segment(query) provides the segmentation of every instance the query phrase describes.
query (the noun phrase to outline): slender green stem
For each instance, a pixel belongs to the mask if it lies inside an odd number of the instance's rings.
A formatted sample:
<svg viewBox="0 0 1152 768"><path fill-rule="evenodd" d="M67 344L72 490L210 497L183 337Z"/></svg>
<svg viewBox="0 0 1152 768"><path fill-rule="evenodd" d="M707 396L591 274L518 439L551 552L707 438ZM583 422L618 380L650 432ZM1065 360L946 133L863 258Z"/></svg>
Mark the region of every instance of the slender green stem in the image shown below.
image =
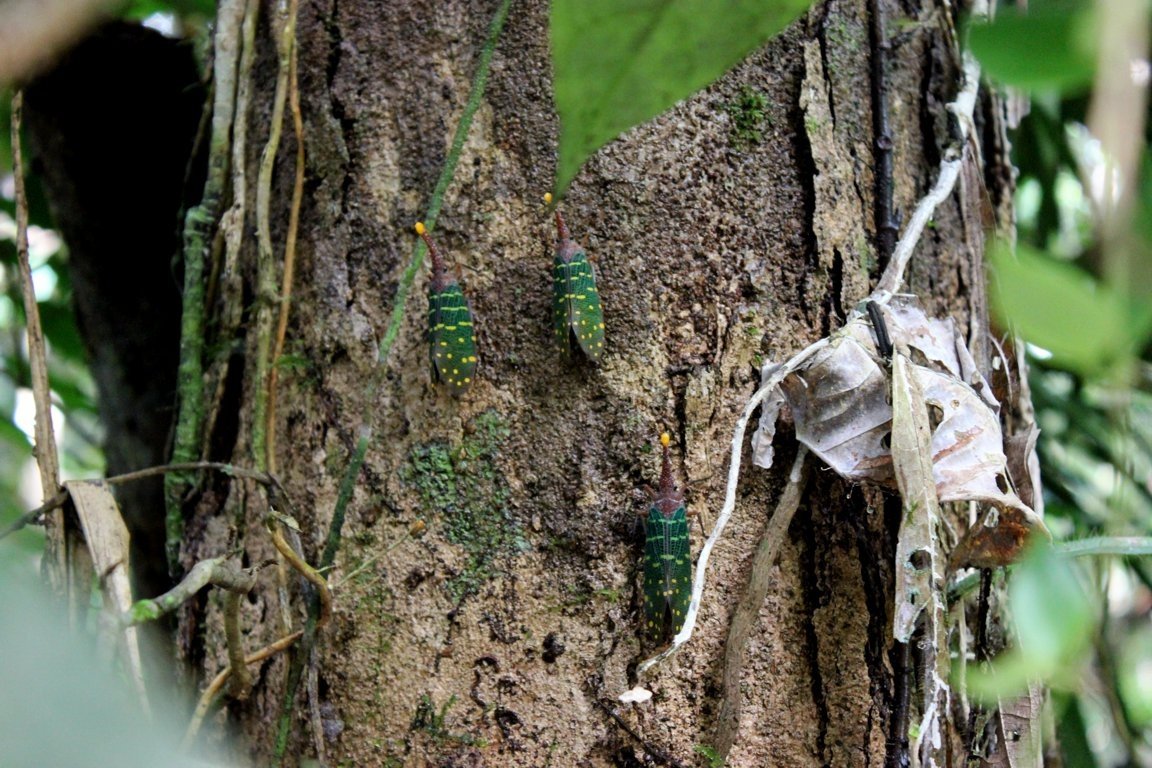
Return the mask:
<svg viewBox="0 0 1152 768"><path fill-rule="evenodd" d="M200 203L187 212L184 224L184 277L180 356L178 372L178 411L172 461L178 464L197 459L204 413L203 390L203 360L205 329L204 274L227 179L236 91L238 42L244 8L244 0L220 0L215 43L214 92L209 150L208 173ZM175 575L179 572L178 554L183 532L182 502L195 477L190 473L174 473L165 476L166 528L166 547L170 574Z"/></svg>
<svg viewBox="0 0 1152 768"><path fill-rule="evenodd" d="M1055 543L1052 548L1054 554L1060 557L1071 558L1105 556L1132 557L1152 555L1152 537L1115 537L1101 536ZM974 590L980 584L980 574L977 570L953 582L948 589L949 603L954 603Z"/></svg>
<svg viewBox="0 0 1152 768"><path fill-rule="evenodd" d="M444 195L452 180L475 114L482 102L493 54L511 5L511 0L503 0L494 15L484 47L481 51L468 100L461 115L445 164L432 194L423 220L429 231L433 230L441 208ZM379 359L380 369L384 368L403 321L406 301L415 278L421 268L426 249L423 241L417 237L410 263L404 272L398 285L390 321L379 347Z"/></svg>
<svg viewBox="0 0 1152 768"><path fill-rule="evenodd" d="M362 431L342 479L324 551L320 560L320 570L329 569L333 564L340 545L342 527L347 507L351 499L359 473L364 461L371 439L371 427L365 427Z"/></svg>
<svg viewBox="0 0 1152 768"><path fill-rule="evenodd" d="M1123 557L1152 555L1152 537L1105 537L1094 537L1057 543L1053 548L1055 553L1063 557L1119 556Z"/></svg>

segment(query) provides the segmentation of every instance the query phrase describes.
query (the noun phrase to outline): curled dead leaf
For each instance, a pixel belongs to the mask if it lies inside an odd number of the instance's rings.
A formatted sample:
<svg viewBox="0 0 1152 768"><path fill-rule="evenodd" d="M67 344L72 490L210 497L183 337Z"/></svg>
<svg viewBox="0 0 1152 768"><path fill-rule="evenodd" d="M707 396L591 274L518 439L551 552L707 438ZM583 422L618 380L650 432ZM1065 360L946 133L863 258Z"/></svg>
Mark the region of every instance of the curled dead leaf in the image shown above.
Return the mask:
<svg viewBox="0 0 1152 768"><path fill-rule="evenodd" d="M1002 532L983 522L969 546L970 555L985 563L1018 553L1019 541L1032 528L1048 534L1042 519L1017 495L1010 476L997 400L951 320L929 319L913 297L897 297L882 311L893 345L908 352L910 377L914 378L930 414L932 474L939 502L975 501L990 505L999 512L994 519L1006 527ZM753 443L754 461L760 466L771 467L775 421L784 405L791 409L798 438L843 478L895 488L891 450L892 414L890 373L875 344L871 323L860 315L831 337L829 344L794 374L782 381L780 395L766 402ZM1023 458L1026 464L1034 453L1034 440ZM764 368L769 376L776 368Z"/></svg>

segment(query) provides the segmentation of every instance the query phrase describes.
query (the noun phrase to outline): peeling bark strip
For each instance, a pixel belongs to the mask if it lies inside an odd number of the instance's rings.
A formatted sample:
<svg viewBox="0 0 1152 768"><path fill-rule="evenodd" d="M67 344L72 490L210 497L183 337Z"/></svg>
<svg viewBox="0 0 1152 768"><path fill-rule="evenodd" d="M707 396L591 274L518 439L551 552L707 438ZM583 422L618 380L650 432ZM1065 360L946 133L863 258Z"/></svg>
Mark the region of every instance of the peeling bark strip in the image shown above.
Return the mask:
<svg viewBox="0 0 1152 768"><path fill-rule="evenodd" d="M920 766L943 766L947 764L948 725L950 721L949 650L947 642L944 558L937 545L941 514L933 473L931 436L925 396L902 351L893 360L892 385L892 453L894 470L904 507L897 551L896 607L894 613L893 637L898 642L908 644L919 619L923 621L924 631L923 657L924 663L920 719L912 749Z"/></svg>
<svg viewBox="0 0 1152 768"><path fill-rule="evenodd" d="M846 318L847 312L868 294L869 286L866 264L869 254L868 235L863 223L867 217L867 207L855 182L855 161L837 136L820 42L813 40L804 44L805 77L802 85L799 103L804 115L804 125L815 171L812 181L815 195L816 212L812 219L820 270L824 273L837 316L832 328L839 326ZM844 264L853 265L846 270Z"/></svg>
<svg viewBox="0 0 1152 768"><path fill-rule="evenodd" d="M805 460L809 457L807 447L800 445L788 478L788 483L777 504L775 511L765 528L750 568L748 583L732 618L726 644L722 679L723 687L716 739L717 752L721 758L726 758L736 737L744 695L741 686L741 673L745 662L746 646L763 603L772 584L772 568L804 491L806 476Z"/></svg>

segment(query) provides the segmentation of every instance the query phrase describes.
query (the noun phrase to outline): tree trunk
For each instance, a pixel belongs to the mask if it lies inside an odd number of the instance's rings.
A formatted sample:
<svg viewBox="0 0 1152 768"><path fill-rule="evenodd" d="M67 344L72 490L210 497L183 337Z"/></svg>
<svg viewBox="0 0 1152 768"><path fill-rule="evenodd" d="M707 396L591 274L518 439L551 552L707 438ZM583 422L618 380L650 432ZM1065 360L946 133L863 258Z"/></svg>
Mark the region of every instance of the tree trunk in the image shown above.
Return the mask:
<svg viewBox="0 0 1152 768"><path fill-rule="evenodd" d="M891 233L931 185L955 130L942 106L955 96L960 69L950 4L827 0L717 82L596 153L560 204L570 228L595 261L608 334L601 366L560 360L550 326L552 222L540 200L553 183L559 125L552 105L547 2L515 2L495 54L487 89L433 235L461 280L478 319L481 368L472 390L457 400L431 381L425 335L427 269L418 274L392 354L376 360L414 237L448 150L496 3L491 0L341 2L316 0L300 6L297 33L306 169L291 313L275 398L275 466L291 502L305 560L320 563L343 478L363 426L374 435L355 485L333 570L334 616L320 632L288 715L286 764L323 752L329 765L640 765L662 753L686 765L717 749L733 766L900 764L909 726L904 709L918 661L892 641L893 570L900 500L843 481L811 459L810 481L772 572L771 587L744 648L739 707L725 726L723 664L730 620L749 580L751 559L785 481L796 444L784 428L775 469L745 471L734 517L713 555L695 637L638 682L635 667L655 649L642 637L638 521L660 472L657 435L671 432L675 470L704 525L691 529L694 555L722 503L733 426L767 361L783 359L839 327L873 286L890 253ZM989 200L1007 223L1012 190L991 98L978 118L985 169L973 163L920 242L905 283L932 315L954 317L962 331L986 326L981 226ZM254 466L252 434L260 319L275 310L258 288L256 238L245 239L234 302L245 310L229 375L213 357L207 380L216 409L207 458ZM188 509L183 565L242 548L250 565L273 560L264 497L242 481L216 475ZM200 738L212 743L231 730L260 765L273 755L295 650L262 663L251 698L229 702ZM248 130L247 209L255 210L259 161L272 113L278 32L271 3L262 3ZM278 569L266 568L241 613L249 653L301 626L307 599L294 577L282 602ZM227 664L220 602L212 597L181 614L182 656L205 681ZM271 186L272 239L280 259L291 205L296 145L287 116ZM624 705L615 698L639 682L656 694L645 704ZM953 764L963 764L966 722L951 727ZM886 18L878 35L872 30L877 3Z"/></svg>

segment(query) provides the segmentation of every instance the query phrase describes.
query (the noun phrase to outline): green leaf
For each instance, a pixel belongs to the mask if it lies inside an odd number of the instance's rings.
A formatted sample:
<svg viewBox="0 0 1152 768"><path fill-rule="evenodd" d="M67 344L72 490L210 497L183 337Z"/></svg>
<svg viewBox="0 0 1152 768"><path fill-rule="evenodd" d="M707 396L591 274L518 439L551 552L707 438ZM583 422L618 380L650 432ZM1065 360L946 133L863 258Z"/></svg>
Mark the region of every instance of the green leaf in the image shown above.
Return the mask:
<svg viewBox="0 0 1152 768"><path fill-rule="evenodd" d="M1098 765L1088 740L1088 728L1083 715L1080 697L1053 692L1053 708L1057 715L1057 729L1060 751L1064 759L1064 765L1088 768L1094 768Z"/></svg>
<svg viewBox="0 0 1152 768"><path fill-rule="evenodd" d="M1009 584L1009 599L1019 647L1042 677L1061 669L1087 646L1094 622L1093 608L1074 570L1075 566L1068 559L1055 556L1051 547L1044 544L1034 546L1022 563L1013 571Z"/></svg>
<svg viewBox="0 0 1152 768"><path fill-rule="evenodd" d="M81 365L86 363L86 352L77 328L71 306L63 301L47 301L38 303L43 330L51 347L52 354L61 355Z"/></svg>
<svg viewBox="0 0 1152 768"><path fill-rule="evenodd" d="M1004 84L1030 89L1051 88L1070 90L1086 87L1092 81L1095 63L1091 34L1091 16L1080 3L1037 4L1024 13L1014 8L1000 8L992 24L974 24L969 28L968 44L987 74Z"/></svg>
<svg viewBox="0 0 1152 768"><path fill-rule="evenodd" d="M1133 198L1137 207L1132 219L1135 231L1141 236L1144 252L1140 254L1140 260L1145 268L1152 260L1149 255L1152 250L1152 155L1149 151L1147 143L1141 155L1141 164L1137 191ZM1149 286L1141 284L1145 296L1148 292Z"/></svg>
<svg viewBox="0 0 1152 768"><path fill-rule="evenodd" d="M808 0L731 0L722 4L708 0L553 0L551 22L555 99L561 122L557 192L563 193L587 157L622 132L649 119L713 81L798 16L810 4Z"/></svg>
<svg viewBox="0 0 1152 768"><path fill-rule="evenodd" d="M967 670L967 687L970 694L983 702L994 702L999 697L1013 696L1025 691L1031 682L1043 681L1055 688L1074 689L1078 684L1080 666L1085 660L1095 623L1095 608L1081 584L1071 559L1058 556L1046 542L1034 542L1027 556L1012 572L1008 587L1009 601L1015 632L1015 644L996 658L990 670L969 666Z"/></svg>
<svg viewBox="0 0 1152 768"><path fill-rule="evenodd" d="M172 13L179 16L198 16L210 19L214 17L215 11L215 5L214 0L131 0L122 12L124 17L132 19L143 19L155 13Z"/></svg>
<svg viewBox="0 0 1152 768"><path fill-rule="evenodd" d="M1145 624L1133 627L1129 634L1121 640L1122 646L1120 662L1117 669L1119 680L1119 690L1127 711L1135 725L1140 728L1148 728L1152 723L1152 690L1147 683L1147 670L1152 667L1152 629Z"/></svg>
<svg viewBox="0 0 1152 768"><path fill-rule="evenodd" d="M1024 245L1018 245L1015 257L1005 245L999 244L988 254L995 269L993 304L999 318L1013 323L1026 340L1052 353L1054 364L1092 378L1102 377L1129 361L1147 338L1152 322L1151 308L1136 306L1120 294L1101 284L1085 272Z"/></svg>
<svg viewBox="0 0 1152 768"><path fill-rule="evenodd" d="M724 760L715 748L708 745L700 744L696 744L693 748L693 752L702 756L705 760L709 768L722 768L724 764Z"/></svg>
<svg viewBox="0 0 1152 768"><path fill-rule="evenodd" d="M17 453L23 458L31 456L32 450L32 445L27 436L22 430L17 427L10 417L6 416L0 416L0 441L16 449Z"/></svg>

